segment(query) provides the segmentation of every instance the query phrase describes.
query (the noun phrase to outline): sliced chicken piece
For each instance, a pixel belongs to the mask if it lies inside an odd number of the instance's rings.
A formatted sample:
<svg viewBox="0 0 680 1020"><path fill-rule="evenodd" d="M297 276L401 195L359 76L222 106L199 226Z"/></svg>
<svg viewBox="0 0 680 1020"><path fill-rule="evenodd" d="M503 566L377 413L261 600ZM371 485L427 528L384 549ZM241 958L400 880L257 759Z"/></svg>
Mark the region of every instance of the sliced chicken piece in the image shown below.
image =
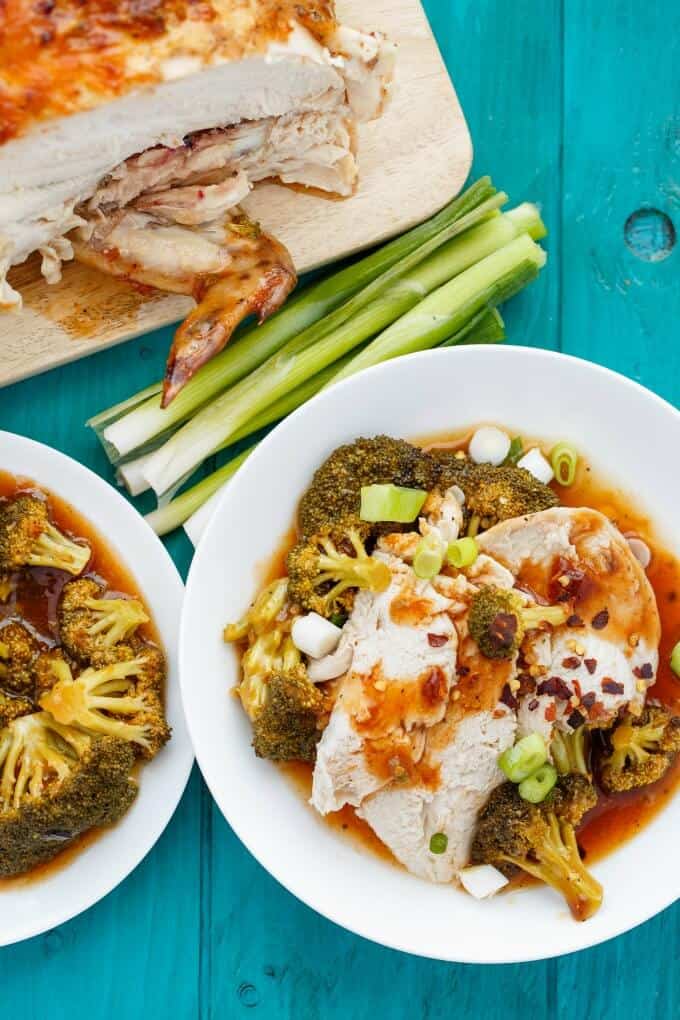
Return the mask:
<svg viewBox="0 0 680 1020"><path fill-rule="evenodd" d="M192 228L166 222L145 212L126 211L100 220L86 239L73 242L79 260L136 283L194 296L197 306L176 331L167 362L162 403L166 407L196 371L226 345L237 325L249 314L256 313L261 322L279 308L296 283L294 265L285 247L241 214L229 216L225 223Z"/></svg>
<svg viewBox="0 0 680 1020"><path fill-rule="evenodd" d="M534 688L524 695L520 711L521 731L537 730L547 735L554 725L567 731L585 720L596 725L606 725L625 707L636 713L642 709L648 687L655 681L661 626L654 593L644 571L621 534L604 515L594 510L561 507L504 522L486 531L478 540L480 547L514 574L517 587L532 594L537 601L570 603L570 617L566 625L553 629L550 635L532 635L523 649L533 667L520 677L523 689L527 686Z"/></svg>
<svg viewBox="0 0 680 1020"><path fill-rule="evenodd" d="M368 794L397 778L402 781L419 771L422 745L418 731L442 720L455 676L457 636L448 614L450 601L438 594L429 582L418 579L410 568L395 558L382 555L392 571L392 582L382 594L360 591L344 631L354 648L351 670L341 682L331 718L318 745L311 804L322 814L338 810L345 804L358 805Z"/></svg>
<svg viewBox="0 0 680 1020"><path fill-rule="evenodd" d="M505 779L497 764L498 756L515 741L516 719L514 712L499 700L512 675L512 662L491 662L481 657L470 638L461 640L458 652L459 679L444 720L427 731L421 768L433 777L428 783L416 781L408 785L394 783L366 798L357 810L381 840L410 872L430 881L445 883L455 879L459 870L467 864L478 815L492 790ZM446 850L441 855L430 852L430 839L436 832L447 836Z"/></svg>
<svg viewBox="0 0 680 1020"><path fill-rule="evenodd" d="M435 490L429 494L423 507L423 515L419 520L419 530L424 536L433 533L440 538L443 544L447 545L457 539L463 526L463 511L459 496L460 490L458 486L453 486L446 490L443 494Z"/></svg>

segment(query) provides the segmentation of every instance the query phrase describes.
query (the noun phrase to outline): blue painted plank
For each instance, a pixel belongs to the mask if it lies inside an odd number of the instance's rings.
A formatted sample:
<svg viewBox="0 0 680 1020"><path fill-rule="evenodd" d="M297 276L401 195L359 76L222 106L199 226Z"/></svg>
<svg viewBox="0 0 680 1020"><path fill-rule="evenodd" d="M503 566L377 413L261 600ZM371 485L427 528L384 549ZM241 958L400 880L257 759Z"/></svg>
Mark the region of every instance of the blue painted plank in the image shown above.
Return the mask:
<svg viewBox="0 0 680 1020"><path fill-rule="evenodd" d="M584 0L568 0L565 4L562 199L561 332L564 350L605 364L641 381L680 406L680 356L675 339L680 312L680 253L675 249L665 260L645 261L662 254L663 232L646 231L643 226L658 223L661 217L642 217L642 228L626 235L626 221L638 210L653 206L680 224L678 173L680 169L680 90L679 65L680 9L677 4L651 4L642 0L627 0L595 5ZM639 929L601 947L560 961L556 966L555 1011L559 1018L585 1014L608 1019L645 1015L664 1019L679 1015L678 975L668 961L677 958L680 945L680 905L675 906Z"/></svg>

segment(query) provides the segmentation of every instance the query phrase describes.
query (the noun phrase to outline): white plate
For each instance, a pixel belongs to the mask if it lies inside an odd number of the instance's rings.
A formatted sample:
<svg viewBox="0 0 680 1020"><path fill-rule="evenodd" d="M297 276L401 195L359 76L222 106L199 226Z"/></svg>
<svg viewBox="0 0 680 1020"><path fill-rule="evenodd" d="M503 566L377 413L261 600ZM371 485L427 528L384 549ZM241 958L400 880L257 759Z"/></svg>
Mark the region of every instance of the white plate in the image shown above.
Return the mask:
<svg viewBox="0 0 680 1020"><path fill-rule="evenodd" d="M417 354L371 369L318 396L286 420L259 446L227 489L201 541L188 580L180 637L181 684L188 724L201 770L222 812L243 843L275 878L313 909L354 932L388 946L430 957L474 963L524 961L557 955L590 946L633 927L673 902L678 897L677 838L680 827L680 797L676 799L638 836L592 868L605 888L605 902L597 916L582 924L573 921L562 901L547 887L535 887L479 903L453 887L430 885L354 846L320 820L273 764L256 759L251 749L249 725L236 700L227 693L237 678L236 655L221 642L222 626L243 612L257 589L263 566L292 522L298 500L316 468L339 443L382 432L407 439L487 421L498 422L530 435L573 441L608 478L639 495L668 544L672 544L680 501L680 476L674 468L680 446L680 415L668 404L631 381L585 361L530 348L470 347Z"/></svg>
<svg viewBox="0 0 680 1020"><path fill-rule="evenodd" d="M141 861L158 840L174 812L185 787L193 760L179 693L176 643L183 592L181 579L165 548L141 517L110 485L70 458L41 444L0 430L0 470L28 478L72 504L98 531L133 575L156 624L168 661L165 713L172 728L172 739L153 761L142 768L139 793L131 809L116 826L108 830L68 863L40 880L0 887L0 945L7 945L41 933L76 916L112 891Z"/></svg>

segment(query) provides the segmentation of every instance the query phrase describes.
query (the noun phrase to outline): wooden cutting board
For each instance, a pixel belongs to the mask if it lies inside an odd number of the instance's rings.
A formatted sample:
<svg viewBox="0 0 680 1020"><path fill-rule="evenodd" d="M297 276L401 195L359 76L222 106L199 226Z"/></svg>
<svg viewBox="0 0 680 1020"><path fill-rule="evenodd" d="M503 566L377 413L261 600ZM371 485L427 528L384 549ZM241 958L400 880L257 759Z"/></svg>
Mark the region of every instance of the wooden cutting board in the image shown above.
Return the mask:
<svg viewBox="0 0 680 1020"><path fill-rule="evenodd" d="M259 185L244 204L249 212L289 247L299 273L348 255L402 231L432 214L461 189L471 166L472 147L465 119L419 0L337 0L339 19L354 27L383 30L398 46L396 73L392 101L382 119L360 127L358 152L360 183L356 194L343 202L273 184ZM191 299L157 292L142 295L129 286L76 263L65 265L62 282L51 287L39 276L37 259L15 268L9 279L24 295L24 309L18 313L0 314L0 387L181 319L192 305Z"/></svg>

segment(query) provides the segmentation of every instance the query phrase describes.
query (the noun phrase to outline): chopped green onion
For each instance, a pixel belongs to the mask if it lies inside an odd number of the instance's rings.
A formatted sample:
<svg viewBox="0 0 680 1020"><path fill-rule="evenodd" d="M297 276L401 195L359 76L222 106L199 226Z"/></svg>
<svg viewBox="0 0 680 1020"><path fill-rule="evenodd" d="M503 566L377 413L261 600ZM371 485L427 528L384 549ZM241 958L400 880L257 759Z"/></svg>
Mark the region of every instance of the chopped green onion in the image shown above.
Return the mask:
<svg viewBox="0 0 680 1020"><path fill-rule="evenodd" d="M680 640L673 648L670 659L670 667L674 674L680 678Z"/></svg>
<svg viewBox="0 0 680 1020"><path fill-rule="evenodd" d="M452 542L448 545L447 552L447 559L450 565L458 569L460 569L470 566L476 561L479 551L477 543L473 537L463 537Z"/></svg>
<svg viewBox="0 0 680 1020"><path fill-rule="evenodd" d="M329 618L331 623L332 623L337 627L342 628L346 622L348 618L346 614L339 612L333 612Z"/></svg>
<svg viewBox="0 0 680 1020"><path fill-rule="evenodd" d="M504 462L504 465L516 465L518 461L522 456L524 452L523 445L523 441L520 436L516 436L511 439L510 448Z"/></svg>
<svg viewBox="0 0 680 1020"><path fill-rule="evenodd" d="M446 851L448 844L448 838L446 834L441 832L439 832L432 835L429 845L430 852L434 854L441 854Z"/></svg>
<svg viewBox="0 0 680 1020"><path fill-rule="evenodd" d="M546 763L538 769L530 776L519 783L518 790L521 798L529 802L536 804L541 803L547 796L556 784L558 776L556 769L553 765Z"/></svg>
<svg viewBox="0 0 680 1020"><path fill-rule="evenodd" d="M560 442L553 447L550 454L551 465L557 482L564 487L571 486L575 479L578 460L578 455L574 447L565 442Z"/></svg>
<svg viewBox="0 0 680 1020"><path fill-rule="evenodd" d="M444 551L442 542L436 534L430 533L419 541L413 560L413 569L416 575L420 578L429 580L437 575L441 570L444 558Z"/></svg>
<svg viewBox="0 0 680 1020"><path fill-rule="evenodd" d="M508 779L514 783L521 783L542 767L547 760L547 750L545 742L540 734L533 733L521 739L511 747L506 749L499 757L498 762L499 766Z"/></svg>
<svg viewBox="0 0 680 1020"><path fill-rule="evenodd" d="M361 487L360 519L370 522L386 522L409 523L415 520L421 510L427 496L427 492L419 489L401 487L391 484L375 484Z"/></svg>

